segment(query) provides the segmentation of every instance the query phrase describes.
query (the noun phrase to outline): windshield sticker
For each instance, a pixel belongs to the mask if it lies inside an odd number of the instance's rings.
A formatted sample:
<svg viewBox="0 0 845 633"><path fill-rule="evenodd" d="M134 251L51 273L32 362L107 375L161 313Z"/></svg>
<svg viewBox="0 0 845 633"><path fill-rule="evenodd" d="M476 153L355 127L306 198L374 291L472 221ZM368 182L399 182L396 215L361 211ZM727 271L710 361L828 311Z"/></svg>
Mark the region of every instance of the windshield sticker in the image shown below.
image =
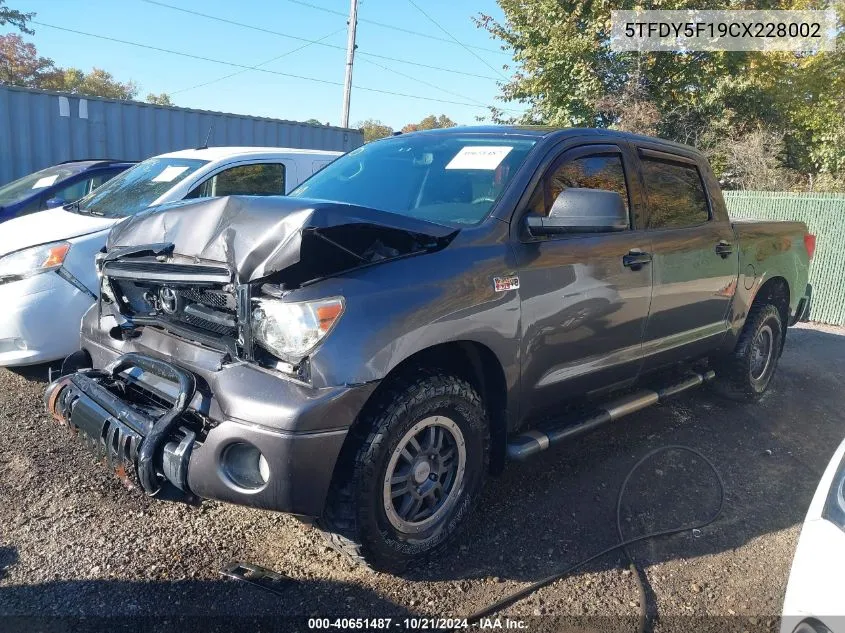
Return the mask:
<svg viewBox="0 0 845 633"><path fill-rule="evenodd" d="M45 188L51 186L55 183L58 178L58 175L53 175L51 176L43 177L36 181L32 188L33 190L38 189Z"/></svg>
<svg viewBox="0 0 845 633"><path fill-rule="evenodd" d="M167 166L162 172L152 179L152 182L162 182L167 183L171 182L184 172L190 168L187 166Z"/></svg>
<svg viewBox="0 0 845 633"><path fill-rule="evenodd" d="M462 148L446 166L446 169L479 170L495 170L513 148L510 146L468 146Z"/></svg>

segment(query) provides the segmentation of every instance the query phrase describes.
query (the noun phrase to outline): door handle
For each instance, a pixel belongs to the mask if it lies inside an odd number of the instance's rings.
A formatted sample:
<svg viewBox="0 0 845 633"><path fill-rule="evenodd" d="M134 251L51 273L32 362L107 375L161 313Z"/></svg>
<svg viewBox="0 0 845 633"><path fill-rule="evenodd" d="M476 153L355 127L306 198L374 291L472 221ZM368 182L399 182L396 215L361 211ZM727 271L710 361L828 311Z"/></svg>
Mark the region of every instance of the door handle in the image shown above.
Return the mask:
<svg viewBox="0 0 845 633"><path fill-rule="evenodd" d="M651 262L652 260L652 254L636 250L631 250L629 253L623 256L623 265L632 269L633 270L640 270L642 266Z"/></svg>
<svg viewBox="0 0 845 633"><path fill-rule="evenodd" d="M728 257L733 251L733 245L725 240L720 240L715 247L715 252L719 255L724 259Z"/></svg>

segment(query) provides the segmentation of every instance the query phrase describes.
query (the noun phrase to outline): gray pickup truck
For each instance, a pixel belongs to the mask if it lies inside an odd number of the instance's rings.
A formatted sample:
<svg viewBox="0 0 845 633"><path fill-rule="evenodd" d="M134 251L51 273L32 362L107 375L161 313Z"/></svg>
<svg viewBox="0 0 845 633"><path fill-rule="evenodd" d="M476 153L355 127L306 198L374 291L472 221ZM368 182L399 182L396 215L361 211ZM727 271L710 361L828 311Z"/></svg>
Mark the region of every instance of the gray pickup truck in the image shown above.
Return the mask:
<svg viewBox="0 0 845 633"><path fill-rule="evenodd" d="M101 300L82 320L82 350L68 359L44 397L53 416L83 437L124 477L157 498L194 502L215 499L313 518L340 550L375 568L395 571L443 549L455 536L475 504L488 474L557 443L710 380L731 397L752 400L762 396L772 379L788 329L809 310L808 266L816 240L800 222L730 222L718 184L705 159L692 147L604 130L479 127L413 133L370 143L333 162L286 197L234 197L183 202L136 215L115 228L97 264L102 277Z"/></svg>

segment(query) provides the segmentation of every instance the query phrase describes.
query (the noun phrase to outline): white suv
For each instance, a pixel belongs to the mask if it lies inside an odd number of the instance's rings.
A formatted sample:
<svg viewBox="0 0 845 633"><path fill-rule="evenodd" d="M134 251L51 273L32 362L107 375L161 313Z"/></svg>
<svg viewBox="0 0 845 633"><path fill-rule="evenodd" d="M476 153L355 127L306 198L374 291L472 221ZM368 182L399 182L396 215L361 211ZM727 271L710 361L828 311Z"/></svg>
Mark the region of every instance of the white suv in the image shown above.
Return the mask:
<svg viewBox="0 0 845 633"><path fill-rule="evenodd" d="M60 359L79 349L80 318L97 299L98 285L94 256L104 246L109 229L123 219L150 207L183 199L232 195L283 195L336 158L341 152L276 148L232 147L215 147L169 153L145 160L73 204L7 221L0 232L0 366L28 365Z"/></svg>

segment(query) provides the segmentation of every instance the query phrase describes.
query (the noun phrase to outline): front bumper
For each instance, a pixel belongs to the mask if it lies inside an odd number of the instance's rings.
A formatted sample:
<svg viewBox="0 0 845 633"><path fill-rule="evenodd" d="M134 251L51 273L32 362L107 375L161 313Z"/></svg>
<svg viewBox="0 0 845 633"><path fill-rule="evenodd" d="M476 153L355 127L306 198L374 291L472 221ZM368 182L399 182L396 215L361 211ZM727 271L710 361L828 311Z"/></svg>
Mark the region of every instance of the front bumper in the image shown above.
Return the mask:
<svg viewBox="0 0 845 633"><path fill-rule="evenodd" d="M223 365L214 371L175 364L163 359L132 352L122 355L111 350L109 363L103 370L84 370L61 378L50 385L45 396L50 413L84 437L120 474L133 474L147 494L190 502L200 499L211 499L312 517L321 515L339 454L349 427L376 385L372 384L328 389L312 389L244 363ZM258 450L266 461L265 480L257 485L244 486L227 468L226 455L231 447L244 445ZM151 394L170 410L153 412L130 397L138 388ZM83 341L94 357L103 360L108 349Z"/></svg>
<svg viewBox="0 0 845 633"><path fill-rule="evenodd" d="M74 286L54 272L50 272L0 285L0 366L23 366L62 359L80 348L80 320L94 302L93 297Z"/></svg>

